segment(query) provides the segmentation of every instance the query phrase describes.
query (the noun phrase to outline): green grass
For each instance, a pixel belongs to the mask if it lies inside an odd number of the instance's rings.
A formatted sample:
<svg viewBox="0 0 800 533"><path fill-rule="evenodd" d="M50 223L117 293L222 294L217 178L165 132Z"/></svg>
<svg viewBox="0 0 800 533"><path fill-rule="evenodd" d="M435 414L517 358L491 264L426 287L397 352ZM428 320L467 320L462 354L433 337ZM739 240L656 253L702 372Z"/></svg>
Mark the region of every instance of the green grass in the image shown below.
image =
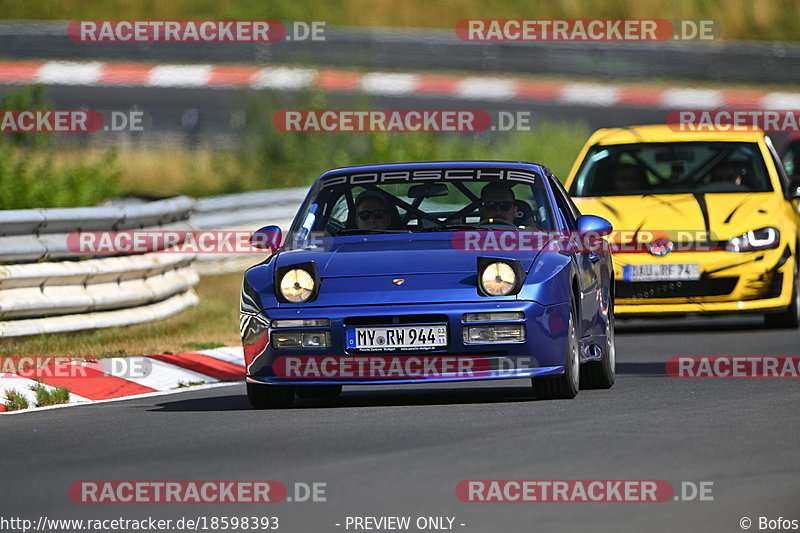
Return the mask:
<svg viewBox="0 0 800 533"><path fill-rule="evenodd" d="M14 133L0 136L0 209L8 209L85 206L94 205L105 199L119 194L119 172L113 151L106 151L89 161L78 159L58 164L54 161L53 134L43 133ZM21 109L48 109L52 107L44 98L43 86L31 86L10 92L0 100L0 109L8 110Z"/></svg>
<svg viewBox="0 0 800 533"><path fill-rule="evenodd" d="M50 390L40 383L31 387L31 390L36 394L36 402L38 407L69 403L70 397L69 389L57 387Z"/></svg>
<svg viewBox="0 0 800 533"><path fill-rule="evenodd" d="M124 2L112 0L55 0L44 2L26 2L18 0L0 0L0 19L54 19L63 20L86 19L256 19L322 21L332 25L403 27L429 27L453 29L459 20L466 18L521 18L538 19L561 18L626 18L713 19L722 24L722 38L789 41L800 41L800 3L790 0L576 0L557 2L531 2L527 0L441 0L434 2L427 0L339 0L287 2L283 0L173 0L166 2L147 0L131 0Z"/></svg>
<svg viewBox="0 0 800 533"><path fill-rule="evenodd" d="M219 342L189 342L184 345L188 348L199 350L208 350L223 347L226 345Z"/></svg>
<svg viewBox="0 0 800 533"><path fill-rule="evenodd" d="M26 398L19 392L13 389L7 389L6 392L6 400L2 403L7 411L12 411L26 409L30 406Z"/></svg>
<svg viewBox="0 0 800 533"><path fill-rule="evenodd" d="M206 384L206 382L200 381L193 381L187 382L179 381L176 388L186 388L194 386L202 385Z"/></svg>
<svg viewBox="0 0 800 533"><path fill-rule="evenodd" d="M558 177L564 178L583 144L592 131L584 122L540 121L533 115L530 131L463 133L410 132L406 133L371 132L367 133L282 133L273 127L272 118L276 111L284 109L325 109L333 107L325 94L317 91L309 91L296 95L276 93L245 96L246 112L241 146L235 153L228 155L226 164L219 164L225 184L230 188L241 189L301 186L309 184L320 173L331 168L360 164L434 160L493 159L537 162L549 166ZM365 109L371 107L359 102L355 105L339 106L348 109Z"/></svg>
<svg viewBox="0 0 800 533"><path fill-rule="evenodd" d="M239 145L235 148L213 151L203 148L193 150L174 146L144 148L123 148L116 151L68 148L57 152L48 137L30 135L0 141L0 209L46 207L66 207L95 205L113 196L127 194L167 197L182 194L197 197L273 188L308 186L321 173L335 167L359 164L433 160L490 159L522 160L546 164L563 180L591 129L583 122L532 121L532 131L461 133L412 132L404 133L284 133L273 128L272 117L277 111L287 109L324 109L335 107L350 109L368 109L374 107L366 97L356 97L349 105L335 106L323 92L309 91L296 94L268 93L243 93L245 116ZM41 89L35 87L9 96L7 108L41 105Z"/></svg>

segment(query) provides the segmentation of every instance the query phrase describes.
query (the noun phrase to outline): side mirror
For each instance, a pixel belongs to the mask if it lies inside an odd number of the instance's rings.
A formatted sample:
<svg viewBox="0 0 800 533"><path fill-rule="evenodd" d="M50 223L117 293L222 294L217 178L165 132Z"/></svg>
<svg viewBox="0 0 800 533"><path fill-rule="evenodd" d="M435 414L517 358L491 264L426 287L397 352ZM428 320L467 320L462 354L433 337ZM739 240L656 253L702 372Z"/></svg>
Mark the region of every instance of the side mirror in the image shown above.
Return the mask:
<svg viewBox="0 0 800 533"><path fill-rule="evenodd" d="M282 231L280 227L273 225L263 227L252 233L249 240L250 244L253 248L264 250L268 250L273 253L280 249L282 242Z"/></svg>
<svg viewBox="0 0 800 533"><path fill-rule="evenodd" d="M601 217L593 215L580 215L577 220L577 229L580 234L590 233L602 236L607 236L613 231L613 227L609 221Z"/></svg>
<svg viewBox="0 0 800 533"><path fill-rule="evenodd" d="M788 192L789 192L788 196L790 200L796 199L800 199L800 177L794 177L790 179Z"/></svg>

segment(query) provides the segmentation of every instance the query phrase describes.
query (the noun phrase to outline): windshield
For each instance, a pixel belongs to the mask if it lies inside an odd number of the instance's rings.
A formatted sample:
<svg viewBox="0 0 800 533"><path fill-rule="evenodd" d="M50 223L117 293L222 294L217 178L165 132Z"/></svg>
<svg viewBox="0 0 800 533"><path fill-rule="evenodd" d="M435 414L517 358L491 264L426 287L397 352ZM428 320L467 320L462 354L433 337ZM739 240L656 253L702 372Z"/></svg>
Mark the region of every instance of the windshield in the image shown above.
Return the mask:
<svg viewBox="0 0 800 533"><path fill-rule="evenodd" d="M592 147L587 154L577 175L570 188L570 194L574 196L604 196L695 193L731 193L772 191L772 187L757 143L731 142L681 142L677 143L641 143Z"/></svg>
<svg viewBox="0 0 800 533"><path fill-rule="evenodd" d="M294 223L287 242L301 246L311 235L327 237L358 234L451 231L470 228L503 229L519 228L548 230L553 228L552 215L547 198L547 191L541 176L529 170L505 169L471 169L460 168L450 171L446 169L429 169L380 171L369 174L377 177L369 183L361 183L365 174L343 173L318 182ZM398 180L398 176L407 176L403 183L390 183ZM497 180L500 175L507 175L509 179ZM510 181L515 175L519 180Z"/></svg>

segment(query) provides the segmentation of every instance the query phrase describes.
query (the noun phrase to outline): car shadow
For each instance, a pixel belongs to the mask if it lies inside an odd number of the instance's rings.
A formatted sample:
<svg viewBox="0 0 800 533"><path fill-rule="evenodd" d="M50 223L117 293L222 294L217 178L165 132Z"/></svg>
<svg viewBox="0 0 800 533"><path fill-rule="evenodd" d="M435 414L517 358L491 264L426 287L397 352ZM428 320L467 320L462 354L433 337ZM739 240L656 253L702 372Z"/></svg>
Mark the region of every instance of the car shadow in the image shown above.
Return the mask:
<svg viewBox="0 0 800 533"><path fill-rule="evenodd" d="M664 377L668 375L666 371L665 362L616 362L616 371L617 375L641 375L655 377Z"/></svg>
<svg viewBox="0 0 800 533"><path fill-rule="evenodd" d="M523 384L498 387L426 388L390 389L377 386L374 390L357 389L352 390L345 389L341 395L335 398L313 399L296 398L292 409L375 407L481 404L539 401L533 397L531 388ZM226 411L252 411L246 396L243 390L241 394L180 399L162 402L147 410L153 412L203 412Z"/></svg>
<svg viewBox="0 0 800 533"><path fill-rule="evenodd" d="M640 334L699 333L718 332L745 331L761 331L765 329L762 316L749 315L743 316L699 317L631 319L618 318L616 322L616 332L621 335Z"/></svg>

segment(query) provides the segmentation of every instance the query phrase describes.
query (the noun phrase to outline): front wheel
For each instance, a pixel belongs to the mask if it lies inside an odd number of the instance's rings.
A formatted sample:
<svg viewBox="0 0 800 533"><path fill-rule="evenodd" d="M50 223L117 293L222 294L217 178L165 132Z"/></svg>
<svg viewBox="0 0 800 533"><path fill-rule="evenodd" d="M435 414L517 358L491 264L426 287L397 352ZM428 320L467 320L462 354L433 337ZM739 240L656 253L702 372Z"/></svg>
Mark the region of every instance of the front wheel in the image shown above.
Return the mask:
<svg viewBox="0 0 800 533"><path fill-rule="evenodd" d="M795 261L794 274L794 280L792 298L791 304L786 310L779 313L765 315L765 325L769 328L777 328L798 329L800 326L800 274L798 271L798 263Z"/></svg>
<svg viewBox="0 0 800 533"><path fill-rule="evenodd" d="M246 383L248 399L253 408L260 409L271 409L290 408L294 401L295 387L291 386L281 386L252 383Z"/></svg>
<svg viewBox="0 0 800 533"><path fill-rule="evenodd" d="M579 391L580 377L580 366L579 343L577 329L577 316L574 298L571 306L568 330L567 347L565 357L565 370L563 374L558 376L549 376L532 378L533 395L538 399L573 399Z"/></svg>

